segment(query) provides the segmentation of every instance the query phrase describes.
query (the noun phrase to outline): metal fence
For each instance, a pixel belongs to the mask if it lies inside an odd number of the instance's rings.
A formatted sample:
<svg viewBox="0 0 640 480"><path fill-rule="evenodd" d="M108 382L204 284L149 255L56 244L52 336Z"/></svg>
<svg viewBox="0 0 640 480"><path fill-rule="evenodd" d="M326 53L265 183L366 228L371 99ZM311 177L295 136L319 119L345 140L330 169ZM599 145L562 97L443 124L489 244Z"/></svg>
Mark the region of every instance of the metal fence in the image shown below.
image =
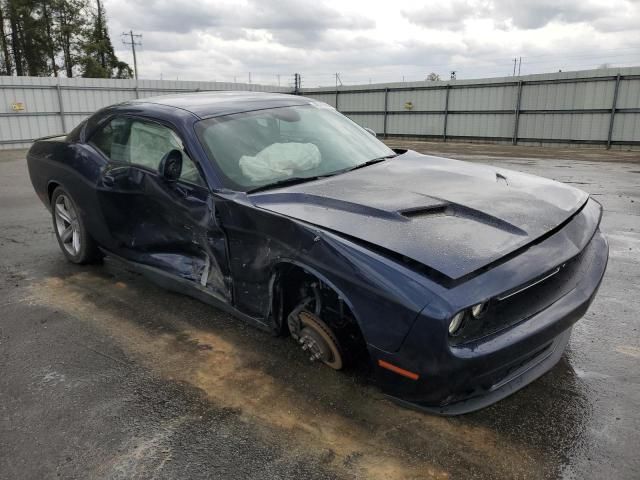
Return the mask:
<svg viewBox="0 0 640 480"><path fill-rule="evenodd" d="M628 147L640 147L640 67L629 68L596 70L475 80L462 80L382 84L350 87L303 89L303 94L330 104L362 125L371 128L383 137L408 137L444 140L502 142L539 145L576 144Z"/></svg>
<svg viewBox="0 0 640 480"><path fill-rule="evenodd" d="M616 146L620 148L640 148L640 67L634 67L476 80L455 80L443 82L414 82L342 87L333 89L321 88L302 89L301 94L329 103L360 124L371 128L383 137L406 137L444 140L501 142L542 145L573 144ZM27 147L36 138L68 132L88 115L102 107L131 99L180 92L220 90L248 90L293 93L291 88L250 84L211 82L22 77L0 77L0 149Z"/></svg>
<svg viewBox="0 0 640 480"><path fill-rule="evenodd" d="M132 99L172 93L219 90L239 90L291 92L291 87L264 86L253 84L210 82L135 80L89 79L79 78L19 77L0 76L0 149L27 148L34 139L45 136L67 133L90 114L102 107Z"/></svg>

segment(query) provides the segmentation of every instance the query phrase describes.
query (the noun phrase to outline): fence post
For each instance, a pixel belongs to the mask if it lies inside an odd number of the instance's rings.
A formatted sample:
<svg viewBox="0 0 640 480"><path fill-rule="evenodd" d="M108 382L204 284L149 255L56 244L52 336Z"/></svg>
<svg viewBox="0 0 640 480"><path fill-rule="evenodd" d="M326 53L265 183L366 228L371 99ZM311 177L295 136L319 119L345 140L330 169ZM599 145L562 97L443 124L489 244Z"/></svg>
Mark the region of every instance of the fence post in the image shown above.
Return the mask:
<svg viewBox="0 0 640 480"><path fill-rule="evenodd" d="M520 113L521 95L523 86L523 82L521 79L518 83L517 96L516 100L516 104L514 112L514 122L512 142L513 145L517 145L518 137L519 121Z"/></svg>
<svg viewBox="0 0 640 480"><path fill-rule="evenodd" d="M622 76L618 73L616 77L615 83L614 92L610 117L606 149L610 149L612 140L612 136L614 124L615 116L617 105L617 100L619 88L621 77Z"/></svg>
<svg viewBox="0 0 640 480"><path fill-rule="evenodd" d="M389 87L385 88L384 97L384 109L383 130L383 138L387 139L387 126L388 104L388 99Z"/></svg>
<svg viewBox="0 0 640 480"><path fill-rule="evenodd" d="M57 93L59 105L59 112L61 120L62 129L62 133L65 134L67 133L65 113L62 95L61 93L61 89L60 80L58 79L56 86Z"/></svg>
<svg viewBox="0 0 640 480"><path fill-rule="evenodd" d="M447 142L447 132L448 114L449 102L450 88L450 84L446 84L445 95L444 117L443 122L443 142Z"/></svg>

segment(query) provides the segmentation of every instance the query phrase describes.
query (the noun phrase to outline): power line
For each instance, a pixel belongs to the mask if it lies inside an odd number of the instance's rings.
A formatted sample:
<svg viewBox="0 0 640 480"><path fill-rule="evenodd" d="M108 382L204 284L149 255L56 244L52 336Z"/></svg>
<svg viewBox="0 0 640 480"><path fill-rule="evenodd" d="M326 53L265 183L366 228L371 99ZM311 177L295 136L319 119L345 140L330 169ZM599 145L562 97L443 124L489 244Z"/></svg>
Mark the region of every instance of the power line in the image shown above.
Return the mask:
<svg viewBox="0 0 640 480"><path fill-rule="evenodd" d="M138 78L138 71L136 54L135 45L142 46L141 41L137 41L133 38L140 38L143 36L140 34L133 34L133 30L129 30L131 31L127 33L126 32L122 33L123 38L122 41L124 45L130 45L132 49L134 65L134 74L136 81ZM130 37L130 41L126 41L126 37Z"/></svg>

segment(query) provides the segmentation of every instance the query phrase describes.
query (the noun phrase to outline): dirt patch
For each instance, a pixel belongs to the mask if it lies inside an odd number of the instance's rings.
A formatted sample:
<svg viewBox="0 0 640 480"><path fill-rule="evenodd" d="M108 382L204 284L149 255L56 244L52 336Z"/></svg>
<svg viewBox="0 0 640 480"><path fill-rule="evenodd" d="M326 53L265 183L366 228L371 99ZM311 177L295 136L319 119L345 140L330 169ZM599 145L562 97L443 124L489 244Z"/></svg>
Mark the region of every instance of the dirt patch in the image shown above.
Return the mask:
<svg viewBox="0 0 640 480"><path fill-rule="evenodd" d="M292 456L322 455L331 468L347 476L378 479L395 478L430 479L459 478L473 472L494 478L519 477L535 478L540 476L538 452L530 450L527 445L516 445L486 427L465 422L464 417L454 418L435 417L402 409L382 397L375 389L361 385L321 366L293 363L278 352L270 352L261 347L260 337L286 344L284 339L273 340L265 335L243 335L241 329L205 327L177 318L171 312L153 311L156 320L140 322L137 307L143 294L139 287L114 278L83 272L64 278L53 277L32 286L31 301L61 310L93 324L115 340L129 356L130 368L135 368L138 363L169 380L183 382L201 389L214 405L239 412L246 421L256 424L272 438L275 433L287 445Z"/></svg>

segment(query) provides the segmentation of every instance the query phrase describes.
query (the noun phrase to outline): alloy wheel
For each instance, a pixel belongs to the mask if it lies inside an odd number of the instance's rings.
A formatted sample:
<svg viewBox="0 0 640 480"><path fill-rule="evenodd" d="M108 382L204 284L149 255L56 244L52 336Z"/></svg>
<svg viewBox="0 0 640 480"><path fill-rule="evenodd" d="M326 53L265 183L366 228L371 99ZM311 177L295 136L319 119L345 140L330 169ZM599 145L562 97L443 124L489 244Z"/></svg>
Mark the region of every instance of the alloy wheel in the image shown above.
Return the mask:
<svg viewBox="0 0 640 480"><path fill-rule="evenodd" d="M75 256L80 252L81 246L81 237L77 213L70 199L64 194L60 194L56 199L54 207L54 215L57 232L63 247L70 255Z"/></svg>

